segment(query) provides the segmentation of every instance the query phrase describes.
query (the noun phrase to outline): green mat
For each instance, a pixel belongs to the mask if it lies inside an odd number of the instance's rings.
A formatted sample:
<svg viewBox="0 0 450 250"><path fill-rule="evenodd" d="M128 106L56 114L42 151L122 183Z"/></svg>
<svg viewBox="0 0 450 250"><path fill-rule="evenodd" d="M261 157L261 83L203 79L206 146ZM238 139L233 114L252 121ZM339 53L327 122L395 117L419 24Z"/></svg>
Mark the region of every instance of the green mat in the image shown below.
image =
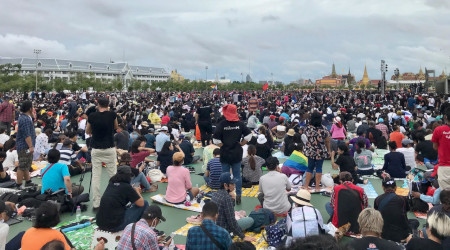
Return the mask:
<svg viewBox="0 0 450 250"><path fill-rule="evenodd" d="M76 230L67 232L64 234L69 238L76 250L86 250L91 249L92 238L94 234L94 231L97 226L96 224L91 224L90 226ZM58 224L56 228L60 228L62 226L68 225L76 222L76 220L73 220L64 222ZM84 216L80 219L90 219L90 217L84 217Z"/></svg>

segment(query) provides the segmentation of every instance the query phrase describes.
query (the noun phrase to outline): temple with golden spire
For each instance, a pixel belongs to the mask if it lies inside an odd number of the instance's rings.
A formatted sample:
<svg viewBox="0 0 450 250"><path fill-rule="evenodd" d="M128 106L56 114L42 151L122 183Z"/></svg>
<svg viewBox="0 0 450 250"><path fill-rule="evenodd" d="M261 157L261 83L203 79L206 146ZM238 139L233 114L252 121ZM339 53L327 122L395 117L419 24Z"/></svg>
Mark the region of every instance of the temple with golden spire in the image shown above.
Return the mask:
<svg viewBox="0 0 450 250"><path fill-rule="evenodd" d="M367 68L365 64L364 69L363 77L360 84L365 85L369 84L369 80L370 81L368 76L367 69Z"/></svg>

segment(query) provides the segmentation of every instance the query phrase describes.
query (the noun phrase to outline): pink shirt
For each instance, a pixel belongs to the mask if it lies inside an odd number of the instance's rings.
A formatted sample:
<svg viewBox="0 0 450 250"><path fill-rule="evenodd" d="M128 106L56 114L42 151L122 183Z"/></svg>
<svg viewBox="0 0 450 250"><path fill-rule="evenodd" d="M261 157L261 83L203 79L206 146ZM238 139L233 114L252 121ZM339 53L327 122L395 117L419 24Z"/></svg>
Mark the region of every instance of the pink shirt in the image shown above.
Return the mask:
<svg viewBox="0 0 450 250"><path fill-rule="evenodd" d="M181 166L169 166L166 171L166 173L168 180L168 185L166 191L165 199L172 203L179 203L185 201L186 197L186 190L191 189L192 185L190 177L190 173L188 169Z"/></svg>
<svg viewBox="0 0 450 250"><path fill-rule="evenodd" d="M333 139L345 139L346 137L346 132L344 127L343 125L340 129L336 124L333 124L330 131L331 134Z"/></svg>

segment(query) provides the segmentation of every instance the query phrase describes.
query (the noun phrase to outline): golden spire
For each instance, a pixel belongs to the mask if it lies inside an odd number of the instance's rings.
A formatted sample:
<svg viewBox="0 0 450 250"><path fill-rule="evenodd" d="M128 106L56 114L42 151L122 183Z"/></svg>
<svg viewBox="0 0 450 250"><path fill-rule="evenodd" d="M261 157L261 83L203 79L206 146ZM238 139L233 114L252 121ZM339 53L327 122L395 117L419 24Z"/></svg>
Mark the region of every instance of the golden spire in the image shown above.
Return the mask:
<svg viewBox="0 0 450 250"><path fill-rule="evenodd" d="M369 83L369 79L366 66L365 64L363 77L361 83L362 84L367 85Z"/></svg>

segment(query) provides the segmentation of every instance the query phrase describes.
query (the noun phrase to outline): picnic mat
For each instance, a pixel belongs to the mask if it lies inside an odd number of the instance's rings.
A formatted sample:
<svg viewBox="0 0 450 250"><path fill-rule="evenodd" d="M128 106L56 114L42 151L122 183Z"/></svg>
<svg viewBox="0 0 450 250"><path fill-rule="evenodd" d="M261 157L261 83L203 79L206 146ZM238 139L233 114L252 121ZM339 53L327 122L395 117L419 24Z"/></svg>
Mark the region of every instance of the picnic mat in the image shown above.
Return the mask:
<svg viewBox="0 0 450 250"><path fill-rule="evenodd" d="M288 159L289 157L290 156L285 156L283 152L279 151L277 152L272 154L272 156L281 159L279 158L284 159Z"/></svg>
<svg viewBox="0 0 450 250"><path fill-rule="evenodd" d="M394 192L398 195L403 196L408 196L409 194L409 188L405 188L397 187L396 191Z"/></svg>
<svg viewBox="0 0 450 250"><path fill-rule="evenodd" d="M202 208L199 203L195 202L197 201L192 201L192 205L190 206L186 206L183 204L178 205L172 204L166 201L163 194L158 194L151 197L151 199L155 202L159 203L160 204L172 207L181 209L186 210L197 212L201 212L202 210Z"/></svg>
<svg viewBox="0 0 450 250"><path fill-rule="evenodd" d="M256 249L267 249L268 245L263 236L262 233L257 234L252 232L246 232L245 235L247 236L254 237L256 240L251 244L255 245ZM187 224L175 231L174 234L183 236L187 236L188 231L191 227L196 226L196 225L189 223L187 223ZM233 238L233 241L241 241L241 239L237 236Z"/></svg>
<svg viewBox="0 0 450 250"><path fill-rule="evenodd" d="M94 229L97 227L96 224L91 224L90 226L82 228L77 230L66 232L65 234L69 239L77 250L87 250L91 249L91 245L93 236L94 234ZM57 227L59 227L70 224L75 222L75 220L71 220L73 221L63 222L57 225ZM90 217L86 217L82 216L82 219L86 219Z"/></svg>
<svg viewBox="0 0 450 250"><path fill-rule="evenodd" d="M5 223L9 225L9 226L20 223L23 221L21 220L20 220L13 218L9 218Z"/></svg>
<svg viewBox="0 0 450 250"><path fill-rule="evenodd" d="M367 197L370 198L374 198L378 197L378 194L374 188L371 182L369 180L367 184L357 184L358 186L363 188L365 192Z"/></svg>
<svg viewBox="0 0 450 250"><path fill-rule="evenodd" d="M257 197L258 195L259 185L254 185L250 188L242 188L242 197ZM206 193L212 191L217 191L216 189L212 189L209 187L205 185L202 185L199 189L204 192Z"/></svg>

